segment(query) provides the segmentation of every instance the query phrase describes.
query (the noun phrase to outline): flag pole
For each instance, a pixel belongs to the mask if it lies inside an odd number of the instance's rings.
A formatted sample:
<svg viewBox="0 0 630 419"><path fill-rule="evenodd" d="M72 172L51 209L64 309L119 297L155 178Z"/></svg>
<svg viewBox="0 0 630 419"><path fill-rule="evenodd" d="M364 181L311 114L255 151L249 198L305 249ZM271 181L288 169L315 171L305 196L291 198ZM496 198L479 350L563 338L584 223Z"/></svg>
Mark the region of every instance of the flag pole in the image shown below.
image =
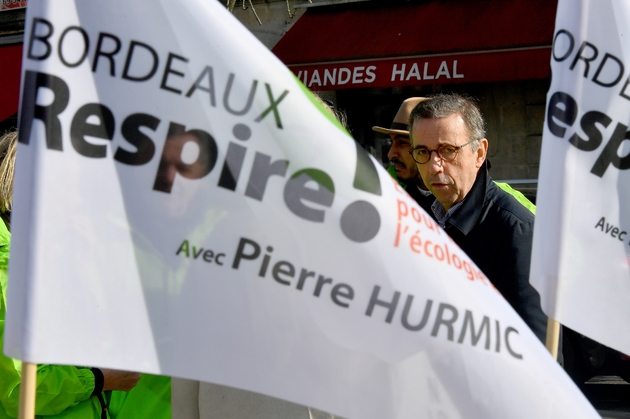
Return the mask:
<svg viewBox="0 0 630 419"><path fill-rule="evenodd" d="M561 324L549 317L548 320L547 325L546 346L549 351L556 361L558 358L559 336L560 332L560 325Z"/></svg>
<svg viewBox="0 0 630 419"><path fill-rule="evenodd" d="M22 363L20 393L19 408L19 419L34 419L35 415L35 397L37 373L37 364L24 362Z"/></svg>

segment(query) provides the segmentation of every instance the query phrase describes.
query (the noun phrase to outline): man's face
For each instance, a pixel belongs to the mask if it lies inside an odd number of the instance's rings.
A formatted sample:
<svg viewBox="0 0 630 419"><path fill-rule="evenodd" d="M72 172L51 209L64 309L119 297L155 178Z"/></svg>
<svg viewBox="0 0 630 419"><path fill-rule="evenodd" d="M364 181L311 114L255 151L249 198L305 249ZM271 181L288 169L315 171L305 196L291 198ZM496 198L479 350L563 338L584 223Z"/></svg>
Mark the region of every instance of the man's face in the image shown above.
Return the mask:
<svg viewBox="0 0 630 419"><path fill-rule="evenodd" d="M398 178L403 181L408 180L417 179L419 176L418 170L415 162L408 151L412 148L410 140L408 135L394 134L390 134L391 142L391 146L387 155L390 162L394 165Z"/></svg>
<svg viewBox="0 0 630 419"><path fill-rule="evenodd" d="M472 144L467 145L459 149L455 159L450 162L443 161L436 152L432 152L430 159L427 163L417 165L421 177L428 188L442 205L447 210L457 203L464 199L473 186L479 169L485 160L488 144L486 139L481 139L478 150L473 151ZM412 136L415 146L423 146L430 150L435 150L442 144L457 146L468 143L471 138L462 116L457 113L443 118L423 119L419 122L414 123L412 129Z"/></svg>

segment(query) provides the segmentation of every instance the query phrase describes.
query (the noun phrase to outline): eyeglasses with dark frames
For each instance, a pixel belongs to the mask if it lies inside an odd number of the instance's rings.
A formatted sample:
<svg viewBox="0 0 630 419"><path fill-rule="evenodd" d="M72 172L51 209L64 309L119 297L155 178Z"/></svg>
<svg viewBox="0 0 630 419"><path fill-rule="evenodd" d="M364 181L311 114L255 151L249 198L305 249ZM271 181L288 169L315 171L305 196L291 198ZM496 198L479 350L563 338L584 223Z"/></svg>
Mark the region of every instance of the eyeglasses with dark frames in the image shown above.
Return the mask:
<svg viewBox="0 0 630 419"><path fill-rule="evenodd" d="M466 146L478 140L474 139L462 145L456 146L448 144L441 144L437 149L431 150L424 146L417 146L408 151L417 164L425 164L430 160L433 152L436 152L440 159L447 162L450 162L454 160L461 149Z"/></svg>

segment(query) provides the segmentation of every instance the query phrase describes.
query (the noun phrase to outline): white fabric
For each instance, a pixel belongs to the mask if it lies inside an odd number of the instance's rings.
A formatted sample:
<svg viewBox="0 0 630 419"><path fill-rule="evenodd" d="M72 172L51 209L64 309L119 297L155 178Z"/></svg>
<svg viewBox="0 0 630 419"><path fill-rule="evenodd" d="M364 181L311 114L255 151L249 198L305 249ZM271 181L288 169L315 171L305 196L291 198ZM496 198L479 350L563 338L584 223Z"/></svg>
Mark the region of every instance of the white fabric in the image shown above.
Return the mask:
<svg viewBox="0 0 630 419"><path fill-rule="evenodd" d="M18 154L5 354L32 362L89 365L134 370L209 382L267 395L348 418L569 418L596 417L596 413L528 328L467 257L374 160L370 160L302 88L290 72L216 1L110 0L106 2L36 1L27 10L20 144ZM81 57L88 38L87 58Z"/></svg>
<svg viewBox="0 0 630 419"><path fill-rule="evenodd" d="M581 1L559 0L552 60L552 81L548 96L548 106L543 136L532 263L530 282L540 291L544 311L551 317L577 331L618 350L630 353L630 235L630 142L627 134L630 117L630 90L627 84L630 67L630 44L626 41L630 35L630 3L623 0ZM582 140L569 142L574 135Z"/></svg>
<svg viewBox="0 0 630 419"><path fill-rule="evenodd" d="M183 419L244 419L248 418L265 419L342 419L318 410L260 394L234 388L208 383L202 383L190 380L174 379L172 383L173 388L172 401L172 414L174 418Z"/></svg>

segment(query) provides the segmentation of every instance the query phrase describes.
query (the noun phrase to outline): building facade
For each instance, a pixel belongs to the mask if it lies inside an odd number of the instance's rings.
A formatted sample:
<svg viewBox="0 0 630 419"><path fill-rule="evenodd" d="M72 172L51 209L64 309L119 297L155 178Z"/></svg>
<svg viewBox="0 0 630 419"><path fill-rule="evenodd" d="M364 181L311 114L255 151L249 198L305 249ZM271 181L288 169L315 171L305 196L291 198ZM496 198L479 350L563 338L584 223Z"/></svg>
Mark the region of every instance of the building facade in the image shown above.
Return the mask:
<svg viewBox="0 0 630 419"><path fill-rule="evenodd" d="M550 82L550 61L557 2L542 0L490 0L486 2L441 0L415 2L401 1L382 2L367 1L308 8L271 49L312 91L321 91L347 112L352 135L383 164L387 164L387 138L371 130L374 125L389 126L402 101L410 96L424 96L437 92L455 92L468 94L477 100L487 123L487 135L490 145L489 154L493 178L507 181L535 200L547 90Z"/></svg>

